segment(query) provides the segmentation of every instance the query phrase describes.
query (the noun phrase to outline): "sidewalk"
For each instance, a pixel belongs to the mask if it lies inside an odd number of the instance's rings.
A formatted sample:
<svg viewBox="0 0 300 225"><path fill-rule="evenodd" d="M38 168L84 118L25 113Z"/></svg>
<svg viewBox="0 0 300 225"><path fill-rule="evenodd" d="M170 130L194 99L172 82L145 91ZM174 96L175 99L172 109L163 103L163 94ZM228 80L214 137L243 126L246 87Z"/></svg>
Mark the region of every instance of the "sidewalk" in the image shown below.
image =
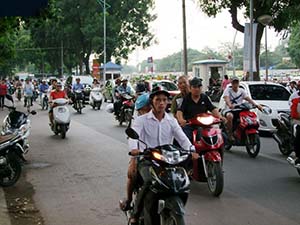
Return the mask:
<svg viewBox="0 0 300 225"><path fill-rule="evenodd" d="M2 188L0 188L0 224L3 225L11 225L10 219L8 214L6 201L5 196L5 195Z"/></svg>

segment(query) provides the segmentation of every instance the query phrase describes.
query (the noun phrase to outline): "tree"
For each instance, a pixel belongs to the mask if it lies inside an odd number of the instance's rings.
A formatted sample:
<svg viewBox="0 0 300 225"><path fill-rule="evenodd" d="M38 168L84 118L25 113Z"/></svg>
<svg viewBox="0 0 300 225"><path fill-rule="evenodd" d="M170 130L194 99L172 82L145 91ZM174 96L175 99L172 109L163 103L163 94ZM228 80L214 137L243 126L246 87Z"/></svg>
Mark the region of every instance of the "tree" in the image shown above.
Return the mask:
<svg viewBox="0 0 300 225"><path fill-rule="evenodd" d="M37 47L56 47L61 46L62 41L65 49L64 59L67 58L66 63L69 67L73 67L72 62L79 66L81 74L83 72L82 65L84 64L87 73L90 73L89 68L89 58L92 53L103 54L103 14L102 7L98 4L96 0L51 0L47 9L41 18L29 20L28 24ZM129 54L138 46L148 47L153 39L153 35L149 31L149 23L156 18L149 11L154 5L153 0L129 0L125 1L121 0L107 0L106 2L112 6L107 9L106 17L107 23L107 62L114 56L119 62L122 58L127 59ZM47 60L58 69L59 67L60 51L47 51Z"/></svg>
<svg viewBox="0 0 300 225"><path fill-rule="evenodd" d="M282 0L253 0L254 10L253 14L254 16L254 22L258 23L257 36L255 48L256 62L256 67L259 68L259 63L260 47L261 39L263 34L264 26L257 22L257 18L262 15L267 14L272 16L273 20L270 25L274 27L277 32L285 31L296 21L300 20L300 16L299 12L300 6L298 0L288 0L290 1ZM244 33L244 26L240 24L237 18L238 10L246 9L245 17L248 17L250 9L249 0L213 0L215 1L207 0L198 0L200 6L203 11L209 16L215 16L224 9L228 9L231 15L232 25L235 29L243 33ZM254 80L260 80L259 72L254 74ZM284 32L284 36L286 36L287 32Z"/></svg>
<svg viewBox="0 0 300 225"><path fill-rule="evenodd" d="M298 68L300 68L300 41L299 43L300 37L300 23L298 24L297 24L292 28L291 35L289 41L288 47L288 51L291 57L293 62L295 63Z"/></svg>

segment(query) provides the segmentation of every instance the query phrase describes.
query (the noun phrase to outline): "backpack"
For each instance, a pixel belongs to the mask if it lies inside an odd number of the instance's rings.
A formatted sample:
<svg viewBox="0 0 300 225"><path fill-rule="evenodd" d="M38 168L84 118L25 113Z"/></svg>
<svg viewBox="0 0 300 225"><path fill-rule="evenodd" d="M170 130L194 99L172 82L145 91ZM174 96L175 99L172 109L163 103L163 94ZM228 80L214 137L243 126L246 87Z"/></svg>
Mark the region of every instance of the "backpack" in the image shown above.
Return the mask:
<svg viewBox="0 0 300 225"><path fill-rule="evenodd" d="M300 95L299 97L292 99L291 104L291 117L294 119L300 119L299 115L300 113Z"/></svg>

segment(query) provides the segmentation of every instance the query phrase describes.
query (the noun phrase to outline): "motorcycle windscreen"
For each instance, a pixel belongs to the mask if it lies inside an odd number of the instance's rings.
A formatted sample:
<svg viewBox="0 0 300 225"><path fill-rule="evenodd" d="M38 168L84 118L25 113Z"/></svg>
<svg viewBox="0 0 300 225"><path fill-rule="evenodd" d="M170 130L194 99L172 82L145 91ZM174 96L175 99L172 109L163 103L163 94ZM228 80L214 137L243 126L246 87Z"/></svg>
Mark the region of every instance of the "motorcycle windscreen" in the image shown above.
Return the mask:
<svg viewBox="0 0 300 225"><path fill-rule="evenodd" d="M61 123L66 124L70 123L70 114L69 109L65 106L57 106L59 107L55 107L53 110L54 120L55 118L56 123Z"/></svg>

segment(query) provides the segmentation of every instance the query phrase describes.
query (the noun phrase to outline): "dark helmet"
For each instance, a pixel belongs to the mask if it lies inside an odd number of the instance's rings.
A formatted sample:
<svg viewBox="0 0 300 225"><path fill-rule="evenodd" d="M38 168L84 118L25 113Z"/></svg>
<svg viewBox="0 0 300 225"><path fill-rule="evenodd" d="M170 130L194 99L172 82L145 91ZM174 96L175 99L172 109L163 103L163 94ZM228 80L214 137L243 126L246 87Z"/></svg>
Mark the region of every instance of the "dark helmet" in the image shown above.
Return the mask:
<svg viewBox="0 0 300 225"><path fill-rule="evenodd" d="M170 95L168 91L167 93L167 91L162 89L162 88L158 86L154 88L153 88L152 92L149 97L151 99L155 98L153 97L157 95L163 94L167 97L169 98Z"/></svg>
<svg viewBox="0 0 300 225"><path fill-rule="evenodd" d="M136 89L137 94L138 93L145 92L146 90L145 84L140 82L138 84L137 82Z"/></svg>
<svg viewBox="0 0 300 225"><path fill-rule="evenodd" d="M199 87L202 86L202 79L198 78L199 77L195 77L191 80L190 80L189 84L190 82L190 86L195 86Z"/></svg>

